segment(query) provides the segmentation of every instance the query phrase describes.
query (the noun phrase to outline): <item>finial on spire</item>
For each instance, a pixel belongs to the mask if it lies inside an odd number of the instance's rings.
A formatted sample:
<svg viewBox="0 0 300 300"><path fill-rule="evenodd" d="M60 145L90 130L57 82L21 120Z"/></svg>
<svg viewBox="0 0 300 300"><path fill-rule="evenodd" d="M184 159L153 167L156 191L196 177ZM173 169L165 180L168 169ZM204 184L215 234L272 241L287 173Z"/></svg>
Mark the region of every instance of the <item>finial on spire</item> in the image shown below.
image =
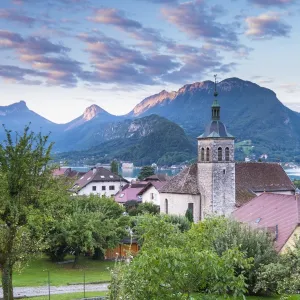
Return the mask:
<svg viewBox="0 0 300 300"><path fill-rule="evenodd" d="M215 85L214 96L217 97L218 96L217 87L217 74L214 75L215 79Z"/></svg>

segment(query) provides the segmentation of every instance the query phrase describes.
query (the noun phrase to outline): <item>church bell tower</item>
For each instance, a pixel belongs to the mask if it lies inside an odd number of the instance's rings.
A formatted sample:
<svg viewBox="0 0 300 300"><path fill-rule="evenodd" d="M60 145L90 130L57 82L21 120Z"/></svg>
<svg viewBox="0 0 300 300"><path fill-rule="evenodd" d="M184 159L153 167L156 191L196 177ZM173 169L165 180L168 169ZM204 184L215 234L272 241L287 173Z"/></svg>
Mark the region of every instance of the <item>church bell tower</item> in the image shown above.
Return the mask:
<svg viewBox="0 0 300 300"><path fill-rule="evenodd" d="M230 134L228 132L225 125L220 120L220 116L221 108L217 99L218 95L217 88L217 77L215 74L214 93L214 100L211 109L211 120L202 135L198 137L198 185L201 195L201 219L202 219L210 215L222 215L229 216L234 209L235 205L235 172L234 149L234 137Z"/></svg>

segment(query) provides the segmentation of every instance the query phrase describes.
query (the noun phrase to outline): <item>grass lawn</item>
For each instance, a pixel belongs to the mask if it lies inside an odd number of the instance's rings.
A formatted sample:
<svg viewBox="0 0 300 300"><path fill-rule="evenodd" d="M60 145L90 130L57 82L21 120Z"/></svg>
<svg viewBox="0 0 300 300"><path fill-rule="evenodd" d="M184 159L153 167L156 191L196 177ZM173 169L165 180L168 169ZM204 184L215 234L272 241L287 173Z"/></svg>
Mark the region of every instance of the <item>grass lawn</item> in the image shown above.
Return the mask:
<svg viewBox="0 0 300 300"><path fill-rule="evenodd" d="M55 295L51 295L51 300L68 300L79 299L83 298L83 293L72 293L70 294L65 294ZM87 297L104 296L107 294L104 292L87 292L85 296ZM31 300L47 300L49 299L48 296L40 296L42 297L24 298L22 299Z"/></svg>
<svg viewBox="0 0 300 300"><path fill-rule="evenodd" d="M103 282L110 281L111 277L108 268L114 268L114 262L101 261L97 261L84 257L80 257L77 267L73 268L73 263L63 264L52 263L46 256L41 256L28 263L26 267L19 272L14 272L13 277L13 284L15 287L36 286L48 285L48 270L50 273L50 281L52 286L59 286L79 283L83 283L84 272L86 283L97 282Z"/></svg>

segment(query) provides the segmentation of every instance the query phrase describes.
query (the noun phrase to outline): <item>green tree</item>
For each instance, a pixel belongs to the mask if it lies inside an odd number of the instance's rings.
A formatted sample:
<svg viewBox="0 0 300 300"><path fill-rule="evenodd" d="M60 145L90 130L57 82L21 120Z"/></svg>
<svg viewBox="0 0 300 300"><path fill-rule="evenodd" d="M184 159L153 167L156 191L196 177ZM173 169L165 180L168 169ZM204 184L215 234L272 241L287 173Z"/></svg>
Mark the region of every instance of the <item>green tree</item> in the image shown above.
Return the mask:
<svg viewBox="0 0 300 300"><path fill-rule="evenodd" d="M75 266L81 253L88 252L92 254L96 251L102 253L108 248L113 248L119 243L120 239L126 235L125 228L129 223L129 218L123 215L124 210L121 206L110 198L94 196L95 195L76 197L70 201L63 218L54 220L52 225L52 229L49 233L47 240L48 247L47 252L52 259L62 259L66 253L70 253L74 255L74 266Z"/></svg>
<svg viewBox="0 0 300 300"><path fill-rule="evenodd" d="M293 183L295 186L295 187L300 189L300 180L296 180L296 178L293 182Z"/></svg>
<svg viewBox="0 0 300 300"><path fill-rule="evenodd" d="M118 175L119 171L119 169L118 162L116 160L112 160L114 161L111 161L110 168L111 172Z"/></svg>
<svg viewBox="0 0 300 300"><path fill-rule="evenodd" d="M146 178L155 174L155 169L153 167L149 166L146 166L142 167L138 177L139 180L144 180Z"/></svg>
<svg viewBox="0 0 300 300"><path fill-rule="evenodd" d="M148 218L144 218L147 222L147 229L144 225L142 238L144 242L141 250L137 257L134 258L130 264L119 266L114 274L111 286L110 295L110 299L131 299L135 300L144 299L189 299L192 292L200 291L208 294L221 295L224 299L230 294L237 296L243 295L246 291L246 285L243 271L236 275L236 269L246 270L250 267L251 259L245 259L244 254L237 249L229 249L220 255L211 249L196 249L191 247L191 236L186 232L181 232L176 224L171 223L162 218L148 216Z"/></svg>
<svg viewBox="0 0 300 300"><path fill-rule="evenodd" d="M25 127L23 134L13 138L11 131L5 129L6 135L6 139L0 146L0 225L1 229L0 234L0 266L2 273L2 287L5 300L13 300L12 272L13 268L17 263L25 262L28 256L41 249L41 237L44 233L44 223L48 220L49 211L52 206L52 201L57 201L59 192L62 190L57 181L52 178L51 170L48 166L52 144L48 142L48 136L44 136L30 132L29 127ZM49 200L53 195L53 199Z"/></svg>
<svg viewBox="0 0 300 300"><path fill-rule="evenodd" d="M185 217L191 222L193 222L193 214L192 210L188 208L185 214Z"/></svg>
<svg viewBox="0 0 300 300"><path fill-rule="evenodd" d="M257 292L256 286L258 279L258 271L262 265L267 265L278 260L278 255L274 247L274 237L264 230L255 230L248 226L249 225L242 224L234 220L221 217L216 218L209 218L193 226L189 233L191 236L191 244L196 249L212 249L217 252L220 256L229 249L237 248L248 258L253 258L253 262L252 266L245 274L249 293Z"/></svg>

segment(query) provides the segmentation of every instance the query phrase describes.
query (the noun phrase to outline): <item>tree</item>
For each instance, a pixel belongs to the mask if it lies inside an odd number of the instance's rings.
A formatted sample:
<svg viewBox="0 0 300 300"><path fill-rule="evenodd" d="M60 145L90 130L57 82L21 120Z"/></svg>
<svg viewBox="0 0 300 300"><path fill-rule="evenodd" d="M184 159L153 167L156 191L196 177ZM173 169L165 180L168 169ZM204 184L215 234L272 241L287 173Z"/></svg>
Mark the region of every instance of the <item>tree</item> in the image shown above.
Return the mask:
<svg viewBox="0 0 300 300"><path fill-rule="evenodd" d="M185 216L190 222L193 222L193 211L192 210L188 208L186 211Z"/></svg>
<svg viewBox="0 0 300 300"><path fill-rule="evenodd" d="M110 299L114 300L119 299L130 299L134 300L145 299L190 299L191 292L200 292L217 295L222 295L223 299L230 294L237 296L243 295L246 291L246 285L243 271L236 275L236 270L246 270L250 267L251 259L245 259L244 254L237 249L229 249L220 256L215 251L207 249L199 249L191 248L191 239L187 232L181 232L176 225L156 216L149 216L143 219L147 221L148 228L144 226L142 238L144 242L140 253L128 265L118 266L112 277L112 283L110 289Z"/></svg>
<svg viewBox="0 0 300 300"><path fill-rule="evenodd" d="M146 166L142 167L142 168L138 177L139 180L144 180L146 178L155 174L155 169L153 167L149 166Z"/></svg>
<svg viewBox="0 0 300 300"><path fill-rule="evenodd" d="M119 169L118 162L116 160L112 160L114 161L111 161L110 168L111 172L117 175L118 175Z"/></svg>
<svg viewBox="0 0 300 300"><path fill-rule="evenodd" d="M55 219L52 225L52 229L49 233L47 238L48 248L47 253L53 258L59 259L63 258L63 254L70 253L74 255L74 265L75 267L81 253L88 252L93 255L96 251L103 254L105 249L110 248L114 248L125 235L125 228L128 224L129 218L123 215L124 210L120 205L110 198L100 197L93 195L81 197L77 196L70 201L63 219Z"/></svg>
<svg viewBox="0 0 300 300"><path fill-rule="evenodd" d="M13 268L17 263L25 261L29 256L41 249L41 239L44 229L44 223L48 218L48 213L52 206L50 197L54 197L53 201L59 198L58 195L62 190L57 180L53 179L49 165L52 144L48 142L48 136L43 136L29 131L29 127L25 127L23 134L13 138L11 131L5 129L6 135L6 139L0 146L0 225L1 229L0 234L0 266L2 273L2 287L5 300L13 300L12 272Z"/></svg>
<svg viewBox="0 0 300 300"><path fill-rule="evenodd" d="M255 288L258 280L258 270L263 266L277 261L278 255L274 247L274 237L264 230L257 230L253 229L246 224L242 224L234 220L221 217L216 218L209 218L193 226L189 233L191 236L191 245L196 249L212 249L217 252L220 256L229 249L238 248L248 258L253 258L253 263L251 268L244 273L248 287L249 293L254 293L259 291Z"/></svg>

